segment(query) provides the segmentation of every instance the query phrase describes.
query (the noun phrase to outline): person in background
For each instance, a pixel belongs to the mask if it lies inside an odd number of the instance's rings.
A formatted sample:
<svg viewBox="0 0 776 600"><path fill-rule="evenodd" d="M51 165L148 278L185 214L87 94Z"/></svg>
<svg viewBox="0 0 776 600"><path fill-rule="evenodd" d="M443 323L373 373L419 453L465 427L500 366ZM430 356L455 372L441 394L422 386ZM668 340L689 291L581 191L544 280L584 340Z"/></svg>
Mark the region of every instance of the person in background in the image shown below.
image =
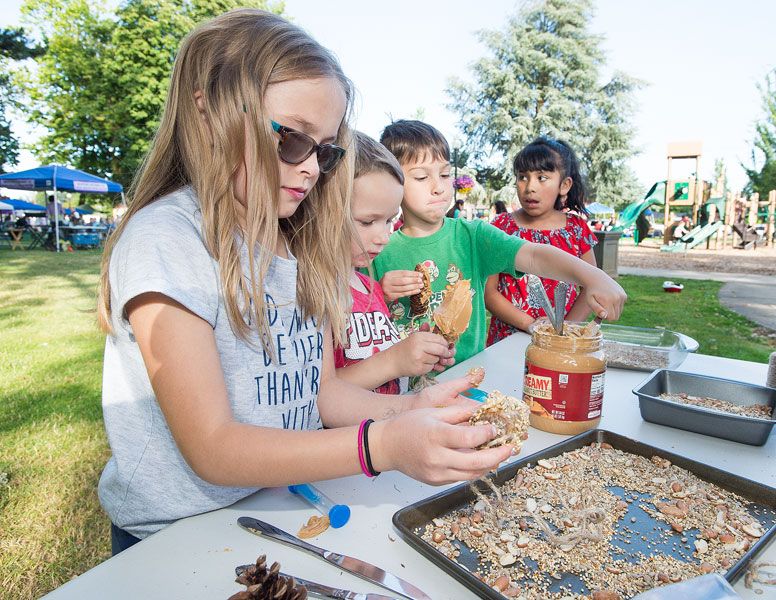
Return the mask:
<svg viewBox="0 0 776 600"><path fill-rule="evenodd" d="M404 177L400 166L393 155L383 146L363 133L354 132L355 169L351 210L354 232L351 248L352 271L350 285L353 303L344 346L335 347L335 365L338 377L356 385L380 393L402 393L408 390L408 377L424 375L432 370L440 371L454 363L454 351L441 335L425 331L415 332L401 340L392 322L379 283L358 270L370 268L373 260L387 244L392 231L393 219L398 212L402 201Z"/></svg>
<svg viewBox="0 0 776 600"><path fill-rule="evenodd" d="M461 362L485 347L487 316L483 299L485 283L489 276L503 272L515 275L529 269L539 275L584 285L587 293L585 300L597 316L614 320L618 318L626 296L622 288L607 275L589 263L549 245L531 243L516 236L511 236L481 220L444 218L453 194L449 146L443 135L433 127L420 121L399 120L386 127L380 140L399 160L405 179L403 206L404 226L392 235L388 244L375 259L373 265L398 328L408 332L413 326L409 297L422 290L422 274L413 269L420 263L429 271L432 293L429 305L430 312L440 304L449 284L461 279L470 280L473 308L470 324L457 342L456 361Z"/></svg>
<svg viewBox="0 0 776 600"><path fill-rule="evenodd" d="M635 223L634 235L635 239L635 244L638 245L645 239L648 237L651 225L645 211L642 211L638 216Z"/></svg>
<svg viewBox="0 0 776 600"><path fill-rule="evenodd" d="M14 224L15 228L22 229L28 229L30 226L26 213L22 211L16 211L16 220Z"/></svg>
<svg viewBox="0 0 776 600"><path fill-rule="evenodd" d="M60 221L64 219L65 215L64 210L60 202L56 199L55 195L52 194L48 196L46 209L47 217L50 223L54 225L57 215Z"/></svg>
<svg viewBox="0 0 776 600"><path fill-rule="evenodd" d="M463 199L457 199L447 212L445 216L451 218L456 218L465 217L464 204L465 204Z"/></svg>
<svg viewBox="0 0 776 600"><path fill-rule="evenodd" d="M595 268L596 262L592 247L598 242L584 219L576 214L585 215L585 190L577 159L572 149L564 142L547 138L538 138L520 151L514 159L513 165L520 208L511 214L501 214L492 224L509 235L536 243L552 246ZM485 303L492 316L487 338L488 346L520 330L526 331L535 320L545 315L543 309L528 304L527 280L525 276L517 278L506 272L489 278L485 288ZM590 313L587 295L590 291L584 288L581 297L575 286L569 286L565 301L566 319L580 321L586 320ZM553 300L558 278L541 278L549 298Z"/></svg>
<svg viewBox="0 0 776 600"><path fill-rule="evenodd" d="M495 210L495 215L497 216L499 215L507 212L507 210L505 202L501 200L496 200L493 205Z"/></svg>
<svg viewBox="0 0 776 600"><path fill-rule="evenodd" d="M688 234L691 229L691 223L690 218L686 215L684 215L676 226L673 231L673 236L674 240L679 240Z"/></svg>

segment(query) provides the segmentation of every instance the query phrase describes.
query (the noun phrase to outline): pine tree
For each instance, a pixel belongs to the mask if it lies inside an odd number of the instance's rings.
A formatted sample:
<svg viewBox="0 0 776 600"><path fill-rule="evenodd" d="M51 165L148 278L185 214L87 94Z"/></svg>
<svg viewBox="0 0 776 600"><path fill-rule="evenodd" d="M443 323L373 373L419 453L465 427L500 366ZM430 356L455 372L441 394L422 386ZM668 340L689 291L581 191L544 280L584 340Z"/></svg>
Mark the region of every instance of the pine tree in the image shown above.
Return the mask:
<svg viewBox="0 0 776 600"><path fill-rule="evenodd" d="M759 193L761 198L767 198L769 190L776 189L776 68L766 76L764 84L758 86L762 99L763 110L765 114L762 120L757 123L755 128L756 134L753 143L751 168L742 165L749 179L748 183L745 189L747 193Z"/></svg>
<svg viewBox="0 0 776 600"><path fill-rule="evenodd" d="M476 62L472 70L475 80L473 84L453 79L448 88L452 108L461 118L460 126L467 138L467 146L482 165L498 160L505 174L509 172L512 160L518 151L538 135L547 135L567 140L577 152L587 176L591 197L599 201L616 203L624 197L630 201L638 189L623 190L623 183L632 188L634 179L625 162L635 154L632 143L633 129L627 121L634 111L633 93L642 84L624 73L617 73L603 86L599 81L605 57L600 49L602 38L587 31L593 12L590 0L539 0L511 17L504 31L487 31L480 34L490 54Z"/></svg>

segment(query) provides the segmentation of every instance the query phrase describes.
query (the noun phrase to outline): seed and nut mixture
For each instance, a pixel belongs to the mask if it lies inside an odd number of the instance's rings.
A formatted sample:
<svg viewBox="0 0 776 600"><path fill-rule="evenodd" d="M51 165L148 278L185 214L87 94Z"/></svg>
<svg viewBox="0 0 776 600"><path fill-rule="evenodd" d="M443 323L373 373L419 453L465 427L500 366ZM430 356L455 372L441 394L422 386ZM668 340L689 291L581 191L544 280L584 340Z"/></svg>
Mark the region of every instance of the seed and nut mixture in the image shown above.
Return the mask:
<svg viewBox="0 0 776 600"><path fill-rule="evenodd" d="M651 371L657 369L669 367L669 356L668 351L644 346L631 345L604 339L603 344L606 361L608 367L617 368L621 368Z"/></svg>
<svg viewBox="0 0 776 600"><path fill-rule="evenodd" d="M663 393L658 398L677 403L691 405L705 408L721 412L750 417L764 419L768 419L772 418L773 409L766 404L756 404L745 406L737 405L728 401L707 397L692 396L685 393L677 393L673 394Z"/></svg>
<svg viewBox="0 0 776 600"><path fill-rule="evenodd" d="M649 589L715 571L724 574L776 521L776 512L766 507L756 507L739 496L703 480L657 455L650 459L618 450L605 442L580 448L521 468L495 495L476 494L477 501L434 520L416 532L428 543L506 597L533 600L594 598L614 600L628 598Z"/></svg>
<svg viewBox="0 0 776 600"><path fill-rule="evenodd" d="M477 449L495 447L510 444L519 452L523 441L527 439L528 433L530 410L527 403L520 399L506 395L494 389L488 395L486 400L472 415L469 420L470 425L490 424L495 427L497 434L495 438L481 445Z"/></svg>

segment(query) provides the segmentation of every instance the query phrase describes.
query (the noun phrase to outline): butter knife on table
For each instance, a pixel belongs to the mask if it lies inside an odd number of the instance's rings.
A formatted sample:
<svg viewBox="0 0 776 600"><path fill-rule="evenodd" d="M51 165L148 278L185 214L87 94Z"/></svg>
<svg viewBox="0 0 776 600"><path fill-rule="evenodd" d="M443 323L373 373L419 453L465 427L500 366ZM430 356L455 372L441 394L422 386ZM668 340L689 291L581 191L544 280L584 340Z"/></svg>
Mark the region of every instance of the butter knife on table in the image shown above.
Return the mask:
<svg viewBox="0 0 776 600"><path fill-rule="evenodd" d="M287 577L292 577L298 583L306 588L308 592L327 598L331 598L339 600L397 600L396 596L386 596L381 594L371 593L361 593L335 588L307 580L302 578L280 573Z"/></svg>
<svg viewBox="0 0 776 600"><path fill-rule="evenodd" d="M429 596L413 585L408 582L369 563L353 557L336 553L316 546L302 540L272 525L252 517L243 516L238 518L239 525L252 533L270 538L296 547L325 560L343 570L351 573L402 596L414 600L431 600Z"/></svg>

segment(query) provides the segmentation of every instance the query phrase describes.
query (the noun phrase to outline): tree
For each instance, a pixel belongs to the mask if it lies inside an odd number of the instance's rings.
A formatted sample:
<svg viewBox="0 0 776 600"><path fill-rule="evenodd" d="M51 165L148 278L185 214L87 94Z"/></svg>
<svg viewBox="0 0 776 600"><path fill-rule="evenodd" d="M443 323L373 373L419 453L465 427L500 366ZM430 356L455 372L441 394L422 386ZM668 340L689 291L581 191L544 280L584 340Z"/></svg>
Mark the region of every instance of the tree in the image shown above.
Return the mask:
<svg viewBox="0 0 776 600"><path fill-rule="evenodd" d="M181 40L198 22L239 6L254 6L282 12L282 4L269 6L266 0L123 0L113 12L97 0L26 0L22 9L30 26L41 31L49 51L39 59L37 74L26 83L31 102L30 119L45 129L46 133L35 145L34 152L41 159L66 163L98 175L109 177L125 185L129 183L148 148L159 120L175 55Z"/></svg>
<svg viewBox="0 0 776 600"><path fill-rule="evenodd" d="M633 93L642 83L622 73L615 73L607 84L601 85L599 81L604 55L600 48L602 38L586 31L592 16L591 0L538 0L510 18L504 31L485 31L479 35L489 50L489 56L479 60L472 68L475 80L471 85L453 78L447 91L451 98L450 108L460 116L462 130L467 138L467 146L480 163L492 162L495 157L500 160L505 176L509 175L511 161L518 151L538 135L547 135L567 140L576 151L587 175L591 196L602 202L615 202L623 197L622 182L629 179L626 161L635 154L632 142L634 132L628 121L634 110Z"/></svg>
<svg viewBox="0 0 776 600"><path fill-rule="evenodd" d="M12 28L8 29L0 29L0 173L4 172L6 166L11 167L18 163L19 141L13 133L8 113L10 109L18 106L18 95L9 73L12 61L20 61L38 56L45 52L45 48L31 45L22 28Z"/></svg>
<svg viewBox="0 0 776 600"><path fill-rule="evenodd" d="M758 85L758 89L761 93L763 109L765 114L762 120L756 124L751 157L752 161L751 169L742 165L749 179L748 183L745 189L746 193L759 193L761 198L767 198L769 191L776 189L776 68L766 76L764 84Z"/></svg>
<svg viewBox="0 0 776 600"><path fill-rule="evenodd" d="M487 189L493 191L500 190L511 183L513 183L512 179L511 170L507 172L502 168L482 165L478 165L476 169L476 179Z"/></svg>
<svg viewBox="0 0 776 600"><path fill-rule="evenodd" d="M727 169L723 158L719 158L715 160L714 167L714 178L711 193L711 197L726 197L729 190L727 176Z"/></svg>

